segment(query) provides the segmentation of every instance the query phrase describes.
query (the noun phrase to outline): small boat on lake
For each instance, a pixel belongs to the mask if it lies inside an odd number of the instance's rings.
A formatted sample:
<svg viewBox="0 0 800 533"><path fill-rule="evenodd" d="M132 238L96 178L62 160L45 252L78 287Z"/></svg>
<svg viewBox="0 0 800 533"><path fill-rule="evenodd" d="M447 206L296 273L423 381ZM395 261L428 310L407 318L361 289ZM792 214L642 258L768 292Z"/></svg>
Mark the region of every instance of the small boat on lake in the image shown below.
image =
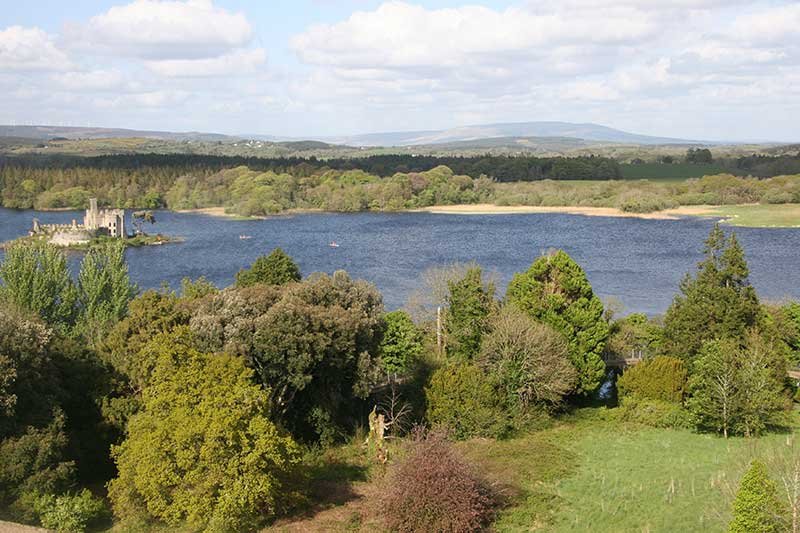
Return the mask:
<svg viewBox="0 0 800 533"><path fill-rule="evenodd" d="M249 235L241 235L239 236L240 240L245 240L250 239L253 237Z"/></svg>
<svg viewBox="0 0 800 533"><path fill-rule="evenodd" d="M340 247L339 246L339 245L336 241L332 241L329 243L329 247L336 248Z"/></svg>

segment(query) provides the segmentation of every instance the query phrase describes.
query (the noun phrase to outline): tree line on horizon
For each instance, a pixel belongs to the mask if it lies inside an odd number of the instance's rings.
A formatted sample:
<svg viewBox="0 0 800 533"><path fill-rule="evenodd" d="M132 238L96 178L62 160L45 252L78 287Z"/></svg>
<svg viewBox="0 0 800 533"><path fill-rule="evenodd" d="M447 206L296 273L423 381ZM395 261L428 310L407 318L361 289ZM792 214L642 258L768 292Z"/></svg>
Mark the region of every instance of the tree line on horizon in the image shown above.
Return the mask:
<svg viewBox="0 0 800 533"><path fill-rule="evenodd" d="M247 216L263 216L294 209L312 209L338 212L395 211L441 205L489 203L497 205L610 207L629 212L650 212L686 205L723 205L753 203L800 203L800 180L795 176L779 176L763 179L722 174L682 181L614 180L581 181L544 179L531 181L501 182L484 173L475 178L442 165L420 172L401 172L385 177L359 170L337 170L304 163L284 171L260 171L246 166L218 169L203 166L73 167L0 166L0 205L10 208L52 209L57 208L84 209L90 197L97 197L101 205L136 209L224 207L228 213Z"/></svg>

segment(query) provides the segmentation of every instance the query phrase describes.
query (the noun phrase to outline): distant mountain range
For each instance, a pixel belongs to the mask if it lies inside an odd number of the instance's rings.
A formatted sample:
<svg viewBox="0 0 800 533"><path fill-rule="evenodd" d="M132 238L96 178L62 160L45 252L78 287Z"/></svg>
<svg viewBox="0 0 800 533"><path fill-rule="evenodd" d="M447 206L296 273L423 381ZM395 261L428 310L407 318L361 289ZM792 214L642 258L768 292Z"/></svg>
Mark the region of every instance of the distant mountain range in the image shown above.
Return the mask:
<svg viewBox="0 0 800 533"><path fill-rule="evenodd" d="M72 127L41 125L0 125L0 137L13 137L45 140L57 138L78 139L123 138L138 137L179 141L187 140L208 141L221 141L237 139L237 137L214 133L153 131L118 128L84 127Z"/></svg>
<svg viewBox="0 0 800 533"><path fill-rule="evenodd" d="M471 142L489 139L542 138L576 139L596 143L614 143L648 145L675 144L710 144L702 141L663 137L650 136L631 133L600 125L589 123L547 122L525 122L523 123L503 123L467 126L441 130L377 133L318 139L326 141L354 146L405 146Z"/></svg>
<svg viewBox="0 0 800 533"><path fill-rule="evenodd" d="M273 142L284 141L316 141L339 145L372 147L383 146L415 146L444 145L477 148L484 147L544 144L586 146L608 143L643 145L688 144L715 144L710 142L635 134L592 123L544 122L524 122L466 126L442 130L373 133L344 136L312 136L300 138L293 138L270 135L245 135L235 136L211 133L154 131L113 128L69 127L40 125L26 126L0 125L0 136L46 140L55 138L86 139L133 137L141 137L174 141L232 141L240 139L256 139Z"/></svg>

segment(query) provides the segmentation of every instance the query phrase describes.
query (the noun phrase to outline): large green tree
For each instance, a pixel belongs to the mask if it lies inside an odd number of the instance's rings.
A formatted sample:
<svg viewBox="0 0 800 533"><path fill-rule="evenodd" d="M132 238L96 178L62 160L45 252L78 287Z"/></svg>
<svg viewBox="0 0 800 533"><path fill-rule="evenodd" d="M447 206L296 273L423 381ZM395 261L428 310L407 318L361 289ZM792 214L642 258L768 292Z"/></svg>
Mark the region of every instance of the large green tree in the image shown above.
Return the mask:
<svg viewBox="0 0 800 533"><path fill-rule="evenodd" d="M16 244L7 249L5 259L0 265L0 302L37 314L48 323L63 331L67 330L74 322L77 307L78 291L70 276L66 258L63 252L52 245L40 242Z"/></svg>
<svg viewBox="0 0 800 533"><path fill-rule="evenodd" d="M689 382L690 398L686 404L695 417L698 427L720 432L726 437L733 432L750 436L757 435L770 425L779 425L783 423L782 415L786 407L786 398L784 393L785 355L776 345L754 331L747 334L743 347L737 340L727 339L707 341L696 357Z"/></svg>
<svg viewBox="0 0 800 533"><path fill-rule="evenodd" d="M374 286L364 281L351 280L345 272L339 271L332 276L316 274L300 283L288 285L277 302L255 321L254 347L251 362L264 386L270 388L274 417L298 437L330 441L339 437L342 430L351 427L354 422L355 402L366 397L379 375L379 346L384 329L382 297Z"/></svg>
<svg viewBox="0 0 800 533"><path fill-rule="evenodd" d="M549 325L535 322L523 312L511 306L506 306L490 320L490 331L484 337L478 362L481 367L494 378L505 393L509 405L522 410L532 406L551 406L560 402L567 395L573 392L577 379L577 374L569 359L569 351L566 339Z"/></svg>
<svg viewBox="0 0 800 533"><path fill-rule="evenodd" d="M604 380L606 367L602 357L609 334L609 326L604 316L603 304L594 293L583 269L563 249L536 259L527 272L515 274L508 288L506 297L509 303L517 307L534 319L548 324L565 336L569 344L570 358L578 374L577 393L592 394Z"/></svg>
<svg viewBox="0 0 800 533"><path fill-rule="evenodd" d="M481 339L487 328L487 321L494 305L494 286L490 283L484 283L481 267L473 266L468 269L462 278L448 282L447 310L445 321L446 342L448 355L461 361L468 361L477 356L480 349Z"/></svg>
<svg viewBox="0 0 800 533"><path fill-rule="evenodd" d="M270 419L269 393L253 382L253 373L239 356L203 354L185 346L175 351L179 338L171 346L164 343L156 365L143 392L143 409L129 421L126 441L112 450L120 475L109 484L109 494L116 514L123 519L144 512L174 527L186 522L192 527L209 531L229 532L253 530L280 511L291 498L290 484L299 461L299 449L292 439L282 434Z"/></svg>
<svg viewBox="0 0 800 533"><path fill-rule="evenodd" d="M665 317L664 337L662 347L664 354L691 360L697 355L705 341L724 338L743 340L748 330L759 323L762 313L755 290L748 281L749 272L743 251L734 234L727 238L719 226L715 225L705 243L704 258L699 264L696 276L687 275L680 287L680 294L676 296Z"/></svg>
<svg viewBox="0 0 800 533"><path fill-rule="evenodd" d="M267 256L261 256L256 259L249 269L243 269L236 274L236 287L247 287L258 283L272 285L280 285L295 281L300 281L301 275L299 268L289 255L284 252L281 248L276 248Z"/></svg>
<svg viewBox="0 0 800 533"><path fill-rule="evenodd" d="M125 246L122 241L115 239L97 248L92 248L83 259L78 279L78 288L80 303L79 328L91 346L98 346L106 336L112 327L126 315L129 303L134 297L137 291L136 286L130 281L127 264L124 257Z"/></svg>

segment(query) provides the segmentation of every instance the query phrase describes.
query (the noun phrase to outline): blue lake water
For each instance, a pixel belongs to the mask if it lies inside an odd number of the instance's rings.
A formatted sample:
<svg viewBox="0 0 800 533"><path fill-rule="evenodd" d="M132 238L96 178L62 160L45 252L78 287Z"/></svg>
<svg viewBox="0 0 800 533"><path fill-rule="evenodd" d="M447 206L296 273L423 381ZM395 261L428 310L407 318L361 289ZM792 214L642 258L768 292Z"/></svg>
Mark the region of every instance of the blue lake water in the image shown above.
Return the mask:
<svg viewBox="0 0 800 533"><path fill-rule="evenodd" d="M388 309L401 307L410 293L420 285L420 275L429 267L474 260L499 277L501 293L515 272L525 270L536 257L551 248L563 248L584 267L597 293L605 299L613 297L623 302L625 312L664 313L676 292L681 278L698 263L703 242L714 222L705 219L655 220L553 214L507 215L452 215L417 213L308 214L242 221L200 215L158 211L157 224L148 230L186 238L184 243L131 249L127 253L132 279L143 288L159 287L164 282L177 289L182 278L204 276L219 286L231 285L235 272L276 247L282 247L298 262L304 275L316 271L347 270L352 276L373 282L382 292ZM800 298L800 230L736 228L751 267L751 279L762 299ZM46 223L82 220L83 212L43 212L0 209L0 242L26 234L34 216ZM76 266L81 254L71 253L71 264ZM240 240L240 234L252 235L252 239ZM341 245L337 248L327 246L333 240Z"/></svg>

